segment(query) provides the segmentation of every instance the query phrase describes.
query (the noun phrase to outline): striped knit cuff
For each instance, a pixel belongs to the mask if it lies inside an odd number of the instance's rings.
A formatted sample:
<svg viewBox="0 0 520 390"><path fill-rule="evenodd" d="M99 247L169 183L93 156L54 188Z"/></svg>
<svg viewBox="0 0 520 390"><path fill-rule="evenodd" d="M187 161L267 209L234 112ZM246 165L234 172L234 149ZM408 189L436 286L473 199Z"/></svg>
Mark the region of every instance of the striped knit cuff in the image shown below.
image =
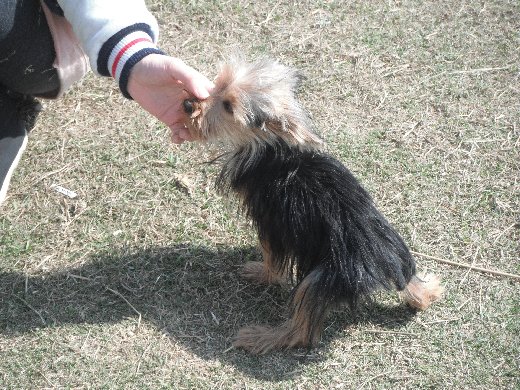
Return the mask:
<svg viewBox="0 0 520 390"><path fill-rule="evenodd" d="M160 50L156 48L147 48L142 50L141 50L130 57L126 62L122 70L118 81L120 89L124 97L129 99L133 99L128 90L128 82L130 73L134 65L138 63L142 59L148 55L153 54L158 54L165 55L165 53Z"/></svg>
<svg viewBox="0 0 520 390"><path fill-rule="evenodd" d="M149 34L144 31L139 30L127 33L126 35L121 34L123 31L113 36L114 39L118 35L119 40L113 39L107 41L100 52L98 59L98 70L101 74L110 75L116 80L123 95L127 98L132 99L128 92L127 87L129 77L131 70L135 64L148 55L153 54L165 54L157 48Z"/></svg>

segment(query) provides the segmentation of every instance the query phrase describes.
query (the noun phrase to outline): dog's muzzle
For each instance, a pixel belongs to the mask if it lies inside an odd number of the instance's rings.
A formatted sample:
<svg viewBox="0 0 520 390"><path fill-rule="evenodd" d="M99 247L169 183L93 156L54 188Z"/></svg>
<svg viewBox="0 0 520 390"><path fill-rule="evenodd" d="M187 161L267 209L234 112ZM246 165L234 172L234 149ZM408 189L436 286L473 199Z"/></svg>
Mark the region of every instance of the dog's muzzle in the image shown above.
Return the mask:
<svg viewBox="0 0 520 390"><path fill-rule="evenodd" d="M192 119L193 118L199 114L197 113L200 113L199 105L199 101L194 98L190 98L192 99L185 99L183 102L183 106L185 113L189 115Z"/></svg>
<svg viewBox="0 0 520 390"><path fill-rule="evenodd" d="M187 99L186 98L183 103L184 110L186 113L191 115L193 113L194 109L193 104L193 100Z"/></svg>

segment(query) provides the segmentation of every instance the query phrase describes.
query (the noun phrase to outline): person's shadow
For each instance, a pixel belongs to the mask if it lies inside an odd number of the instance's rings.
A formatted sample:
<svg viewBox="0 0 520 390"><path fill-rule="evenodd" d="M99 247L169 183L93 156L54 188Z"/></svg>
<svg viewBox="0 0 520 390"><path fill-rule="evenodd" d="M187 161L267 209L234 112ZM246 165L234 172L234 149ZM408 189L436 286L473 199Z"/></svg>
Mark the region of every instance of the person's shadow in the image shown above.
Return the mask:
<svg viewBox="0 0 520 390"><path fill-rule="evenodd" d="M254 247L238 248L224 247L213 249L188 245L179 245L171 247L142 249L123 248L94 255L81 267L33 276L29 276L15 272L0 272L0 332L6 335L15 335L35 328L61 326L67 324L92 324L113 323L131 317L138 323L147 321L204 359L219 359L256 378L275 381L296 374L298 365L316 361L320 355L306 350L273 353L260 357L230 348L233 336L240 327L253 324L281 324L287 313L286 304L290 290L274 286L254 286L241 279L239 273L239 266L248 260L260 260L260 255ZM410 320L414 312L404 306L386 307L372 302L354 315L346 309L329 316L320 349L324 347L335 336L351 324L368 322L388 328L398 328ZM283 358L283 364L275 363Z"/></svg>

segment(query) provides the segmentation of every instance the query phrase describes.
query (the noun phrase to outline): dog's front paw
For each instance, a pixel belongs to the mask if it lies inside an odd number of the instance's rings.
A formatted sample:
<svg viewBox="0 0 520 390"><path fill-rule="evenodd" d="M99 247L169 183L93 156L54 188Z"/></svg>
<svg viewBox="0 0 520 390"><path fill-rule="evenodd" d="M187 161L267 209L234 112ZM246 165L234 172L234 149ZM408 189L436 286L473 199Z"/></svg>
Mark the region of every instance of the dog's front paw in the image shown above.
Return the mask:
<svg viewBox="0 0 520 390"><path fill-rule="evenodd" d="M250 261L243 265L241 272L241 276L245 279L251 282L261 284L268 284L269 275L262 262L254 261Z"/></svg>
<svg viewBox="0 0 520 390"><path fill-rule="evenodd" d="M242 268L241 274L243 278L253 283L258 284L277 284L281 285L285 283L285 279L277 274L271 271L266 267L264 263L256 261L247 262Z"/></svg>
<svg viewBox="0 0 520 390"><path fill-rule="evenodd" d="M287 325L287 323L278 327L273 327L256 325L248 327L241 328L235 337L232 345L236 348L241 348L255 354L264 354L274 350L287 349L297 347L307 347L311 345L309 336L301 331L301 329L296 329Z"/></svg>
<svg viewBox="0 0 520 390"><path fill-rule="evenodd" d="M254 326L241 328L235 337L232 345L236 348L242 348L254 354L264 354L272 350L282 348L284 345L280 343L278 329L276 328L265 326L256 325Z"/></svg>

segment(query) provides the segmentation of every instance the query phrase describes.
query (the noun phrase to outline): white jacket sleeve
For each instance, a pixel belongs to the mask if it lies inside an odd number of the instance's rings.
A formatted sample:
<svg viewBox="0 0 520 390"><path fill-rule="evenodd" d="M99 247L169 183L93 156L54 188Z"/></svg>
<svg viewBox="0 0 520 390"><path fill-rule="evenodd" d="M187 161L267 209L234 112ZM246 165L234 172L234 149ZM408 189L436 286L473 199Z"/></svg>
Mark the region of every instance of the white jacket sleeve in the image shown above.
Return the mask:
<svg viewBox="0 0 520 390"><path fill-rule="evenodd" d="M60 6L89 58L92 70L99 75L115 77L124 95L129 98L126 86L131 68L146 55L155 53L164 54L156 47L159 31L156 19L148 10L143 0L57 0Z"/></svg>

